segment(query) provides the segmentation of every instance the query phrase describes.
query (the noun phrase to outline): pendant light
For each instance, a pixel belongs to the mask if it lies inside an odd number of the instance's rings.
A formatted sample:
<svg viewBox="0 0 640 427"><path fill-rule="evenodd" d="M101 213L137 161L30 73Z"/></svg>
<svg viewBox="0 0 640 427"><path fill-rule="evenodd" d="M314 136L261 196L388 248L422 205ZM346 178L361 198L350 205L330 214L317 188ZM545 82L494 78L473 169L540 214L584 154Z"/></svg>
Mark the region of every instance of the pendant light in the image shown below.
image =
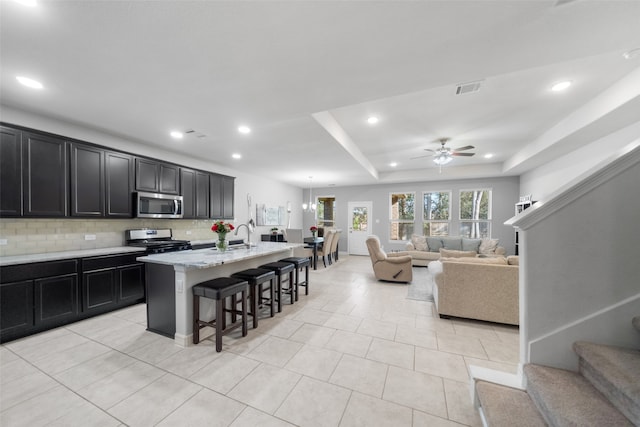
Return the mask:
<svg viewBox="0 0 640 427"><path fill-rule="evenodd" d="M315 212L316 208L316 204L312 202L312 176L309 176L309 182L310 180L309 187L309 201L308 203L304 203L303 202L302 207L305 212Z"/></svg>

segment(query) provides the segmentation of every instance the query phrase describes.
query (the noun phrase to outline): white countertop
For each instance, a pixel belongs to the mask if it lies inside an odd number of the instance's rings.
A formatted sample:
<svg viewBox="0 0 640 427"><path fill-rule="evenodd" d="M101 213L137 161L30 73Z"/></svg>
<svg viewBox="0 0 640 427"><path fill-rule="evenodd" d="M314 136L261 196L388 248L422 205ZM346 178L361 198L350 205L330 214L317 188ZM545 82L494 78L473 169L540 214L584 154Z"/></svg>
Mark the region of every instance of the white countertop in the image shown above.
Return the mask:
<svg viewBox="0 0 640 427"><path fill-rule="evenodd" d="M145 248L134 247L130 246L126 246L122 247L116 247L93 249L89 249L70 251L43 253L0 257L0 267L3 266L32 263L77 258L83 258L97 256L109 255L123 253L144 252Z"/></svg>
<svg viewBox="0 0 640 427"><path fill-rule="evenodd" d="M214 248L173 252L143 256L137 258L138 261L192 268L202 269L259 257L270 254L281 252L285 252L301 244L270 242L260 242L249 249L244 247L231 249L221 253Z"/></svg>

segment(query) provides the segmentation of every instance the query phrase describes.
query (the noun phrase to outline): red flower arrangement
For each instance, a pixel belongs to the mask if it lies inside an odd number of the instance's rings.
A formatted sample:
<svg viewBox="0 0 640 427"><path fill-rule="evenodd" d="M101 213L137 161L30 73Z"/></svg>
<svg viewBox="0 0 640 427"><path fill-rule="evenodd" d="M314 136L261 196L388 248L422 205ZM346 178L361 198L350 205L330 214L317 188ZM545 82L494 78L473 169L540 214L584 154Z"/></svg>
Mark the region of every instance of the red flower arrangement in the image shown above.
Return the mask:
<svg viewBox="0 0 640 427"><path fill-rule="evenodd" d="M310 230L312 233L317 232L318 228L316 226L312 226L311 225Z"/></svg>
<svg viewBox="0 0 640 427"><path fill-rule="evenodd" d="M211 228L212 231L217 233L222 236L226 235L226 233L227 233L234 230L234 226L230 223L226 223L222 220L215 221Z"/></svg>

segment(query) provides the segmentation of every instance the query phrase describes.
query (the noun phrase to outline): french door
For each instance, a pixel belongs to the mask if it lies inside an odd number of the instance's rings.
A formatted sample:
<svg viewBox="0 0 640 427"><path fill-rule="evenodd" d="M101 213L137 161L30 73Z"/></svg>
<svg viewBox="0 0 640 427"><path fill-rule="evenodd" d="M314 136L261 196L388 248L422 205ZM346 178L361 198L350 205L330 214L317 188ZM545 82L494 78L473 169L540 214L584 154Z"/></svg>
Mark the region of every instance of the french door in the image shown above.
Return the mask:
<svg viewBox="0 0 640 427"><path fill-rule="evenodd" d="M366 247L366 238L373 233L371 225L372 201L366 201L364 202L348 202L348 253L351 255L368 255L368 251Z"/></svg>

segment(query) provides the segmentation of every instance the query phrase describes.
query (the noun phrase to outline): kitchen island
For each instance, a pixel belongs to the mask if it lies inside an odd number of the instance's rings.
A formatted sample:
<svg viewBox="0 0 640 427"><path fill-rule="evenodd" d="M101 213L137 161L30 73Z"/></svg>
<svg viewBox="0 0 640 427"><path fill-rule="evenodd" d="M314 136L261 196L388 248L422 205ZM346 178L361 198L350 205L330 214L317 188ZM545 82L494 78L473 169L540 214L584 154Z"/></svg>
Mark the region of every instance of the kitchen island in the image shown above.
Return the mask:
<svg viewBox="0 0 640 427"><path fill-rule="evenodd" d="M294 248L300 244L261 242L249 248L244 246L233 248L225 252L219 252L215 249L190 250L142 256L136 259L146 264L147 330L173 338L177 345L185 347L192 343L192 325L193 305L192 287L197 284L218 277L224 277L248 268L253 268L291 256ZM214 302L202 297L200 304L201 318L211 319L215 316Z"/></svg>

